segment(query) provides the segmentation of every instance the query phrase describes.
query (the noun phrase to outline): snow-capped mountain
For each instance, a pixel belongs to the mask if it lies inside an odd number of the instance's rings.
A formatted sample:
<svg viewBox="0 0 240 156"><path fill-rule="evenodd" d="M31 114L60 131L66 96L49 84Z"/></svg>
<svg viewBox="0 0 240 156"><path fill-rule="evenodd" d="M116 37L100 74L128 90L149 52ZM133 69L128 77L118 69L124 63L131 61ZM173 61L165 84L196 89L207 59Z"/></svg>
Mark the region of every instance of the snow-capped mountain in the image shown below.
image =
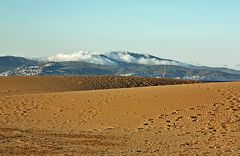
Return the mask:
<svg viewBox="0 0 240 156"><path fill-rule="evenodd" d="M124 51L113 51L108 53L102 54L88 52L84 51L74 53L70 54L59 54L49 57L44 60L40 59L33 60L20 57L7 56L5 57L0 57L0 76L30 76L43 75L47 76L52 75L76 75L74 76L83 75L108 75L131 76L159 77L163 77L179 79L189 79L193 80L214 81L240 81L240 71L226 68L218 68L202 66L196 66L172 60L160 58L152 55L135 53Z"/></svg>

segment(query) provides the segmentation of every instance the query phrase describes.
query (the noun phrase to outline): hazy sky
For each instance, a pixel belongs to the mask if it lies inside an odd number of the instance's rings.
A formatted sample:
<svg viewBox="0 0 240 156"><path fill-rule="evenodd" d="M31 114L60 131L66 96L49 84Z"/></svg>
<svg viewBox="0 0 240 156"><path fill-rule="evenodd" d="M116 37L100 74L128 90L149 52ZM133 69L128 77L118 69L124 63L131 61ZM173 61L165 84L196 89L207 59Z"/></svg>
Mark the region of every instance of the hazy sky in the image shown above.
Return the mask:
<svg viewBox="0 0 240 156"><path fill-rule="evenodd" d="M125 50L129 51L153 54L163 58L168 58L190 63L199 63L204 65L219 66L229 65L232 66L240 64L240 0L0 0L0 55L13 55L33 57L46 56L53 55L59 53L70 53L82 50L92 51L101 53L113 50Z"/></svg>

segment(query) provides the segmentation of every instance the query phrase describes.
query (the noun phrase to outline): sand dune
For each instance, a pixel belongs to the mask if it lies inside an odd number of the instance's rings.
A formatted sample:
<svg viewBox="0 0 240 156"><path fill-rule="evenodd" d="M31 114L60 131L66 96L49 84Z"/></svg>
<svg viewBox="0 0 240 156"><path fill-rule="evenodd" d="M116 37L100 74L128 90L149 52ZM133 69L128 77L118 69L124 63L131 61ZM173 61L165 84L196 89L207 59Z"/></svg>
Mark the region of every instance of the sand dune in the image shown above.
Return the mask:
<svg viewBox="0 0 240 156"><path fill-rule="evenodd" d="M240 155L240 82L226 83L186 84L176 85L102 90L74 91L76 88L70 89L65 86L67 84L53 79L41 79L41 88L34 86L34 82L29 86L30 81L40 81L39 78L23 78L26 85L16 85L15 78L0 80L1 89L9 90L1 93L0 100L0 155L33 154L33 155L54 154L79 155L174 155Z"/></svg>
<svg viewBox="0 0 240 156"><path fill-rule="evenodd" d="M88 90L110 89L115 88L127 88L136 87L153 86L166 85L185 84L196 83L195 81L185 80L168 79L154 78L137 77L111 76L84 76L80 77L68 76L70 77L62 76L55 76L49 77L45 76L41 77L36 76L32 77L0 77L0 95L14 95L18 94L37 93L63 92L73 91Z"/></svg>

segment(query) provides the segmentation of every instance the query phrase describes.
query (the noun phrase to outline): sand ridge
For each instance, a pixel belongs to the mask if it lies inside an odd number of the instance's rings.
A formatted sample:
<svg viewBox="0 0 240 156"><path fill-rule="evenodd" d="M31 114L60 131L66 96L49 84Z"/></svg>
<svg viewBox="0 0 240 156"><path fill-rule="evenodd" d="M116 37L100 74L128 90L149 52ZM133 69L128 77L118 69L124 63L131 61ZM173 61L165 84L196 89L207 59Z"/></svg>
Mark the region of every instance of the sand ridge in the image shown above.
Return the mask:
<svg viewBox="0 0 240 156"><path fill-rule="evenodd" d="M63 92L89 90L109 89L118 88L126 88L137 87L152 86L167 85L184 84L197 83L196 81L184 80L169 79L157 78L135 77L125 76L79 76L81 77L73 76L34 76L30 77L0 77L0 95L12 95L32 93L42 93L59 92Z"/></svg>
<svg viewBox="0 0 240 156"><path fill-rule="evenodd" d="M1 155L32 154L36 155L49 154L83 155L191 155L240 155L240 82L234 82L232 83L183 84L179 85L121 89L100 90L65 92L48 92L25 94L10 94L0 95L0 151Z"/></svg>

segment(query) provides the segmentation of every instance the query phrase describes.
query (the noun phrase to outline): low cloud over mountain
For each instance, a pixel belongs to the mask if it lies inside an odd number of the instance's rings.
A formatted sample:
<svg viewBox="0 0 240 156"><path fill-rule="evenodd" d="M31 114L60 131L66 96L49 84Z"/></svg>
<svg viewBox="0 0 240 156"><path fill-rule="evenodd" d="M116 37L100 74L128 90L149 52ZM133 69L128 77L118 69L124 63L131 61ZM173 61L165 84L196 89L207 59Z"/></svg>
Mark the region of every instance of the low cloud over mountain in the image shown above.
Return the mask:
<svg viewBox="0 0 240 156"><path fill-rule="evenodd" d="M213 67L199 66L187 64L173 60L165 59L161 58L151 55L135 53L124 51L115 51L103 54L94 53L83 51L74 53L70 54L58 54L54 56L51 56L44 60L39 59L35 60L19 57L14 57L10 56L0 57L0 76L28 76L43 75L47 76L52 75L73 75L77 76L82 75L109 75L132 76L157 77L161 77L179 79L199 80L206 81L240 81L240 71L226 68L217 68Z"/></svg>
<svg viewBox="0 0 240 156"><path fill-rule="evenodd" d="M93 53L85 51L80 51L78 52L77 52L69 54L64 54L60 53L54 56L52 56L48 57L48 61L58 62L71 61L82 61L90 63L99 64L105 65L114 64L114 62L107 58L96 53Z"/></svg>
<svg viewBox="0 0 240 156"><path fill-rule="evenodd" d="M54 56L47 57L49 61L59 62L70 61L82 61L90 63L105 65L117 64L122 62L125 63L137 64L150 65L174 65L183 66L187 66L189 65L180 62L166 59L162 59L155 56L145 54L141 54L124 51L115 51L104 54L100 54L84 51L74 52L76 53L67 54L63 54L61 53Z"/></svg>

